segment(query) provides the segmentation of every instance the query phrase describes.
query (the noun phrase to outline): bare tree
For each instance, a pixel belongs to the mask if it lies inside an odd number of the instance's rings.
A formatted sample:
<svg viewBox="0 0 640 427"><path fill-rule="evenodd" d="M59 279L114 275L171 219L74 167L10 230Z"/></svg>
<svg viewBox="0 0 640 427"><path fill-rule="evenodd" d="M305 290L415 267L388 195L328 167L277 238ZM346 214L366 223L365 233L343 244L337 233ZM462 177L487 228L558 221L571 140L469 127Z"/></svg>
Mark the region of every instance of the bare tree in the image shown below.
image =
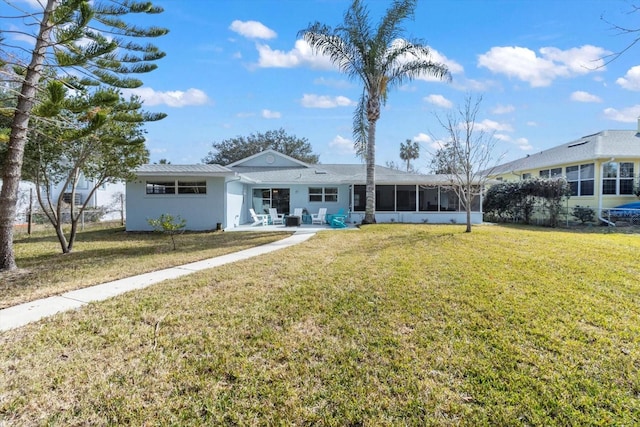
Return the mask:
<svg viewBox="0 0 640 427"><path fill-rule="evenodd" d="M604 14L601 15L601 20L610 25L612 29L623 35L627 35L632 37L632 39L623 49L602 58L605 62L598 61L599 64L596 68L604 67L612 62L621 56L640 42L640 27L628 27L613 23L604 17ZM627 13L630 14L640 12L640 6L631 3L631 10Z"/></svg>
<svg viewBox="0 0 640 427"><path fill-rule="evenodd" d="M438 121L447 134L447 140L435 155L438 159L439 164L449 177L452 186L466 211L466 232L471 232L471 210L474 202L478 203L481 192L488 179L490 172L500 160L502 156L494 160L493 156L496 143L493 132L488 132L477 126L476 119L482 100L481 96L474 100L471 96L467 96L464 103L456 112L449 114L444 118L436 115Z"/></svg>

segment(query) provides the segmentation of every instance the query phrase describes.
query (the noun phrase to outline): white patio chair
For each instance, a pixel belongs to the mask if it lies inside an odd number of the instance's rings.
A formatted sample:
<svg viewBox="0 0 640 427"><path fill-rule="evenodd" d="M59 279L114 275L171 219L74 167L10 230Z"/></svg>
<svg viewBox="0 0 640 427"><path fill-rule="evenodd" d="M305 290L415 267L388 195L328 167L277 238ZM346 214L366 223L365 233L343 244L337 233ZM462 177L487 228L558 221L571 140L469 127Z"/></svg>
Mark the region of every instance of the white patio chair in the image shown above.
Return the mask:
<svg viewBox="0 0 640 427"><path fill-rule="evenodd" d="M312 225L313 224L325 224L326 222L326 217L327 209L325 208L319 208L319 210L317 214L311 214Z"/></svg>
<svg viewBox="0 0 640 427"><path fill-rule="evenodd" d="M260 224L264 226L268 225L268 223L269 215L263 214L256 214L255 210L251 207L249 210L252 218L254 222L253 222L252 226L259 225L261 225Z"/></svg>
<svg viewBox="0 0 640 427"><path fill-rule="evenodd" d="M301 217L299 218L302 219L303 212L303 208L294 208L294 211L292 215L293 216Z"/></svg>
<svg viewBox="0 0 640 427"><path fill-rule="evenodd" d="M279 224L284 224L284 214L278 214L276 208L269 208L269 215L271 219L271 223L274 225Z"/></svg>

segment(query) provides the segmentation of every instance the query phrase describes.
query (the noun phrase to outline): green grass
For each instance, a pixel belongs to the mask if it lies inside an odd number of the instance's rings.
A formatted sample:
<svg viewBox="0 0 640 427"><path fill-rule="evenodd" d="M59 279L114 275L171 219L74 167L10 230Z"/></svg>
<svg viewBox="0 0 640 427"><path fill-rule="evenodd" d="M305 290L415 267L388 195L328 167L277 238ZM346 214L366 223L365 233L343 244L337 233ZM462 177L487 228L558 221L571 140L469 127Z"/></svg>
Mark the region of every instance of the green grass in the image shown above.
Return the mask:
<svg viewBox="0 0 640 427"><path fill-rule="evenodd" d="M637 235L587 234L497 226L476 227L470 235L460 226L406 225L365 226L360 231L324 232L297 246L164 283L0 335L0 420L9 424L258 425L637 425L640 420L640 291L637 257L640 245Z"/></svg>
<svg viewBox="0 0 640 427"><path fill-rule="evenodd" d="M178 250L174 250L169 236L161 233L126 233L122 227L105 227L79 232L73 253L62 254L58 241L51 230L38 232L31 235L17 234L14 240L15 256L20 272L0 274L0 309L21 303L137 274L158 270L242 250L281 239L291 233L275 232L271 233L257 232L228 233L216 232L188 233L175 236Z"/></svg>

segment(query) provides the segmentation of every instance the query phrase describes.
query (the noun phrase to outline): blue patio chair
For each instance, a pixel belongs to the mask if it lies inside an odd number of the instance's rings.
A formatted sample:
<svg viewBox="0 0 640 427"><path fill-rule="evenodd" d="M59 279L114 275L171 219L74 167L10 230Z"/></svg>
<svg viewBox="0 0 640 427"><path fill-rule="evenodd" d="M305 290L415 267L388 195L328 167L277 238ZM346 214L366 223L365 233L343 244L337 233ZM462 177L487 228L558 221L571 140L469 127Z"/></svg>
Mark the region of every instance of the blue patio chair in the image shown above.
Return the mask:
<svg viewBox="0 0 640 427"><path fill-rule="evenodd" d="M330 226L333 228L345 228L348 226L345 224L345 220L346 216L342 215L343 216L333 215L331 219Z"/></svg>
<svg viewBox="0 0 640 427"><path fill-rule="evenodd" d="M349 215L348 211L345 215L344 209L339 209L338 213L333 215L327 215L327 217L329 224L332 228L345 228L347 227L346 222Z"/></svg>

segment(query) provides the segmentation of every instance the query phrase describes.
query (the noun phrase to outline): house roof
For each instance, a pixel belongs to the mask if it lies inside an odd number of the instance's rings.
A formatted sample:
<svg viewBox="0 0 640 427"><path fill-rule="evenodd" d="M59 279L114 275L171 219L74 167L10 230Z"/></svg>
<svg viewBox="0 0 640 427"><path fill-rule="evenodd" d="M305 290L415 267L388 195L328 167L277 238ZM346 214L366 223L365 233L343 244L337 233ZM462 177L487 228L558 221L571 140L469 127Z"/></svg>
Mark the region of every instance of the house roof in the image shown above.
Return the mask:
<svg viewBox="0 0 640 427"><path fill-rule="evenodd" d="M310 165L304 162L272 149L268 149L227 165L227 167L248 166L255 165L253 161L262 158L269 159L265 161L268 163L261 167L271 167L277 157L287 165L303 167L309 167Z"/></svg>
<svg viewBox="0 0 640 427"><path fill-rule="evenodd" d="M362 164L308 164L273 150L266 150L226 166L211 164L177 165L169 164L151 164L143 165L133 171L138 177L185 176L196 176L200 177L215 176L229 176L234 175L240 178L241 182L267 185L290 184L318 185L366 184L366 166ZM451 182L451 177L446 175L428 175L406 172L386 167L375 165L375 171L376 185L395 184L447 185Z"/></svg>
<svg viewBox="0 0 640 427"><path fill-rule="evenodd" d="M585 136L581 138L559 146L533 154L517 160L500 165L492 169L490 174L495 175L512 172L519 172L568 164L580 163L600 159L619 159L640 157L640 134L635 130L606 130L595 134Z"/></svg>
<svg viewBox="0 0 640 427"><path fill-rule="evenodd" d="M223 166L212 164L199 164L185 165L163 164L146 164L139 167L133 171L138 176L217 176L234 175L233 171Z"/></svg>
<svg viewBox="0 0 640 427"><path fill-rule="evenodd" d="M279 184L321 184L325 185L352 184L366 184L366 166L362 164L317 164L298 167L272 168L258 167L247 167L237 166L230 169L258 183ZM429 185L444 184L450 182L450 177L443 175L427 175L403 172L386 167L376 165L375 170L376 184L380 185L389 184L422 184Z"/></svg>

